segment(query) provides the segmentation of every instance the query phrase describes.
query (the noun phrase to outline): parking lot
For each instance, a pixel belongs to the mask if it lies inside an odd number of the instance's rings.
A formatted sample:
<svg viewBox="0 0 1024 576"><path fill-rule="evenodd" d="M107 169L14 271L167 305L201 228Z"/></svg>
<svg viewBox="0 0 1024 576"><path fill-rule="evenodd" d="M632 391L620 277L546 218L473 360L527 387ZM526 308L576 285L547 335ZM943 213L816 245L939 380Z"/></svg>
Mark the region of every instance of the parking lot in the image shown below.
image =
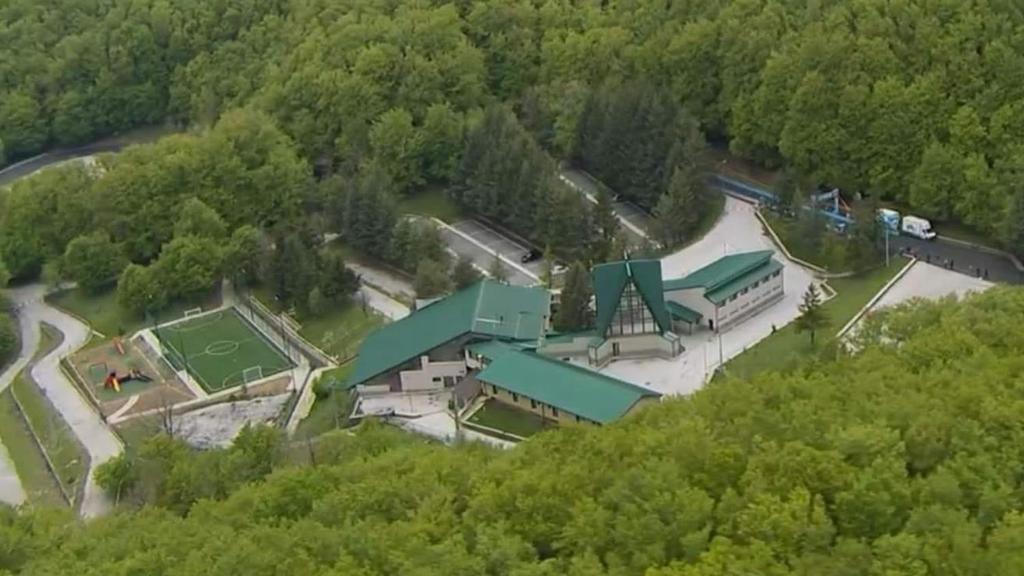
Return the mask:
<svg viewBox="0 0 1024 576"><path fill-rule="evenodd" d="M651 215L633 203L626 201L616 201L614 204L614 209L617 215L639 229L648 234L651 229L652 219Z"/></svg>
<svg viewBox="0 0 1024 576"><path fill-rule="evenodd" d="M527 252L528 248L475 220L463 220L451 225L451 229L441 227L441 233L451 251L459 255L468 255L480 269L487 271L492 267L495 251L503 259L510 284L531 285L538 283L544 269L543 259L524 264L520 262L521 257Z"/></svg>
<svg viewBox="0 0 1024 576"><path fill-rule="evenodd" d="M632 203L623 201L616 201L613 206L616 215L622 224L621 228L625 234L631 246L640 246L650 229L651 221L651 216ZM560 176L563 182L587 198L590 202L597 203L598 187L595 181L585 173L569 168L563 168L560 172Z"/></svg>

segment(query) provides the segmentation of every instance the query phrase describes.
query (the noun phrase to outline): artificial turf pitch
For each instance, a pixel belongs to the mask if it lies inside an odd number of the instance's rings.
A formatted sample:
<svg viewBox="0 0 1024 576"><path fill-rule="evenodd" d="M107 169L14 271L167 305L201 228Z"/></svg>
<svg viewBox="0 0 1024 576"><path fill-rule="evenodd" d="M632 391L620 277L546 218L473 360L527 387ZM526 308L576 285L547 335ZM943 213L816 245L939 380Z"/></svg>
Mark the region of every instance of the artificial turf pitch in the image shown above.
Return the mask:
<svg viewBox="0 0 1024 576"><path fill-rule="evenodd" d="M155 332L165 350L167 358L177 370L186 367L195 380L208 392L215 392L243 384L243 373L248 369L259 366L264 378L288 370L293 365L289 359L232 308L201 316L171 325L157 328Z"/></svg>

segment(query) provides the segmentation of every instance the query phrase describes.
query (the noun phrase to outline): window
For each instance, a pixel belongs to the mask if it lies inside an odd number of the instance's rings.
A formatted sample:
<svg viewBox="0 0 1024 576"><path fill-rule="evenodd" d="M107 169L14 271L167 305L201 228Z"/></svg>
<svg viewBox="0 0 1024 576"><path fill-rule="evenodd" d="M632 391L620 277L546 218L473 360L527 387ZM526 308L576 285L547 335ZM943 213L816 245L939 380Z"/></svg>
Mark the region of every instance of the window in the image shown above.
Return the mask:
<svg viewBox="0 0 1024 576"><path fill-rule="evenodd" d="M552 415L557 418L559 415L558 409L552 406L551 408L552 412Z"/></svg>
<svg viewBox="0 0 1024 576"><path fill-rule="evenodd" d="M516 393L512 393L512 397L514 402L518 402L518 394Z"/></svg>
<svg viewBox="0 0 1024 576"><path fill-rule="evenodd" d="M537 409L537 402L533 399L531 399L530 402L531 409Z"/></svg>
<svg viewBox="0 0 1024 576"><path fill-rule="evenodd" d="M437 376L439 377L433 377L431 382L438 383L442 382L442 377Z"/></svg>
<svg viewBox="0 0 1024 576"><path fill-rule="evenodd" d="M499 390L497 386L496 385L492 385L492 392L495 396L496 395L499 393Z"/></svg>
<svg viewBox="0 0 1024 576"><path fill-rule="evenodd" d="M773 279L775 277L778 277L780 273L780 271L775 271L772 275Z"/></svg>
<svg viewBox="0 0 1024 576"><path fill-rule="evenodd" d="M748 293L749 289L747 288L745 288L741 290L740 295L744 295Z"/></svg>
<svg viewBox="0 0 1024 576"><path fill-rule="evenodd" d="M456 381L455 377L453 376L446 376L443 378L444 382L444 387L449 388L453 387L455 385Z"/></svg>
<svg viewBox="0 0 1024 576"><path fill-rule="evenodd" d="M618 307L608 328L608 335L622 335L658 333L660 330L650 310L644 301L642 295L630 281L625 287L619 301Z"/></svg>
<svg viewBox="0 0 1024 576"><path fill-rule="evenodd" d="M758 280L757 282L756 280L752 286L753 289L755 289L760 285L761 281L762 280Z"/></svg>
<svg viewBox="0 0 1024 576"><path fill-rule="evenodd" d="M581 421L580 417L577 415L575 415L575 422L578 423Z"/></svg>
<svg viewBox="0 0 1024 576"><path fill-rule="evenodd" d="M737 295L734 295L730 297L728 301L731 302L735 301L737 299Z"/></svg>

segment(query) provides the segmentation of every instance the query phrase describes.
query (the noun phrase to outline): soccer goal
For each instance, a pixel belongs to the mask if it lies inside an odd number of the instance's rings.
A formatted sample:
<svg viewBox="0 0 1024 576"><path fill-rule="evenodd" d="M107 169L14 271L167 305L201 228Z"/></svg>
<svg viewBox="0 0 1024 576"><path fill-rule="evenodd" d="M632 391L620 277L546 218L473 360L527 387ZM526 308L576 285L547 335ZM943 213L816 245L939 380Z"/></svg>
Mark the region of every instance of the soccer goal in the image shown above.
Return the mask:
<svg viewBox="0 0 1024 576"><path fill-rule="evenodd" d="M259 380L263 378L262 367L260 366L255 366L248 368L244 369L242 373L242 380L243 384L248 384L255 381Z"/></svg>
<svg viewBox="0 0 1024 576"><path fill-rule="evenodd" d="M188 318L200 315L203 311L201 307L198 307L190 309L184 311L184 318Z"/></svg>

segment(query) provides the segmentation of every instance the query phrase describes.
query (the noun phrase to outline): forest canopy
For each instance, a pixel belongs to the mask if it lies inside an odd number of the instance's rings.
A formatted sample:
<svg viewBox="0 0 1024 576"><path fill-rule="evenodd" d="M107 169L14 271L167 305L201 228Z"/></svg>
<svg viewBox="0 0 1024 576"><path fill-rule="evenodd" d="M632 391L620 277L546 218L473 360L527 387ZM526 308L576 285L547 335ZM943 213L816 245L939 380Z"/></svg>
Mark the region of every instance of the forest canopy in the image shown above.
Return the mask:
<svg viewBox="0 0 1024 576"><path fill-rule="evenodd" d="M829 353L788 373L763 374L748 380L724 379L687 398L667 401L605 428L565 428L542 434L508 452L472 444L451 448L413 439L387 427L369 425L355 435L331 435L317 445L316 466L293 467L273 456L272 434L250 433L231 450L188 457L167 438L154 438L141 455L139 481L153 506L80 525L46 513L0 514L0 569L19 574L131 573L160 574L487 575L600 575L703 576L735 574L880 576L945 574L1007 576L1020 574L1024 529L1019 472L1024 465L1024 336L1017 328L1024 319L1024 291L998 288L962 304L922 303L878 316L858 334L856 355ZM254 482L231 493L222 481L246 477Z"/></svg>
<svg viewBox="0 0 1024 576"><path fill-rule="evenodd" d="M386 169L400 192L452 177L458 164L462 127L491 102L504 102L545 149L559 159L579 150L580 121L603 86L652 86L666 94L715 141L728 141L732 152L771 166L786 165L816 180L908 204L929 217L959 219L1019 249L1024 201L1017 186L1024 161L1024 9L1012 1L886 0L799 2L784 0L695 0L684 2L581 2L509 0L410 3L373 0L130 0L55 2L12 0L0 6L0 147L11 161L51 146L78 143L135 126L170 121L181 125L210 124L233 107L252 106L267 113L293 141L303 159L323 170L351 172L370 162ZM622 146L643 146L645 135L625 133Z"/></svg>

